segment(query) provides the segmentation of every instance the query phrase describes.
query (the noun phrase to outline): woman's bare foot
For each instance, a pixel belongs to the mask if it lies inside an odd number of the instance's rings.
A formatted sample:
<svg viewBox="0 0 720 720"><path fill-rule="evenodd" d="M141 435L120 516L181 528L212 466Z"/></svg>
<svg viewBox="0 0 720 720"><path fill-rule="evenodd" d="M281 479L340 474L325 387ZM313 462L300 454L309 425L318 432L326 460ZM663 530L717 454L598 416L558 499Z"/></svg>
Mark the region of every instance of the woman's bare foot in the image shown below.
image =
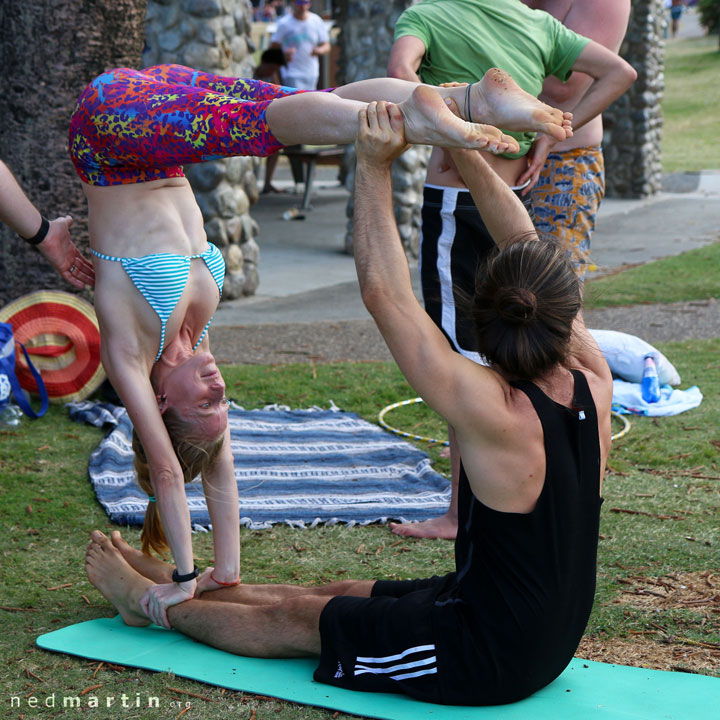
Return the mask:
<svg viewBox="0 0 720 720"><path fill-rule="evenodd" d="M466 122L452 113L438 93L430 87L420 85L413 92L410 98L398 105L403 115L405 127L405 135L407 142L417 144L429 144L441 147L452 148L478 149L495 153L510 152L517 152L519 147L515 139L504 134L494 126Z"/></svg>
<svg viewBox="0 0 720 720"><path fill-rule="evenodd" d="M164 584L172 582L172 573L173 567L157 558L144 554L139 550L129 545L122 537L119 531L113 531L110 537L112 544L121 554L125 560L137 573L150 580L155 584Z"/></svg>
<svg viewBox="0 0 720 720"><path fill-rule="evenodd" d="M428 519L424 521L408 523L389 523L390 528L393 533L402 536L424 538L436 538L450 540L455 540L457 533L457 519L447 514L440 517Z"/></svg>
<svg viewBox="0 0 720 720"><path fill-rule="evenodd" d="M153 583L137 573L131 568L117 549L104 534L96 530L91 535L91 541L86 549L85 568L88 579L117 610L126 624L133 626L146 626L151 622L140 610L140 600L147 590Z"/></svg>
<svg viewBox="0 0 720 720"><path fill-rule="evenodd" d="M540 132L547 134L559 141L564 140L572 135L572 114L564 112L543 103L519 87L508 73L497 68L491 68L481 80L473 85L470 91L471 116L506 130Z"/></svg>

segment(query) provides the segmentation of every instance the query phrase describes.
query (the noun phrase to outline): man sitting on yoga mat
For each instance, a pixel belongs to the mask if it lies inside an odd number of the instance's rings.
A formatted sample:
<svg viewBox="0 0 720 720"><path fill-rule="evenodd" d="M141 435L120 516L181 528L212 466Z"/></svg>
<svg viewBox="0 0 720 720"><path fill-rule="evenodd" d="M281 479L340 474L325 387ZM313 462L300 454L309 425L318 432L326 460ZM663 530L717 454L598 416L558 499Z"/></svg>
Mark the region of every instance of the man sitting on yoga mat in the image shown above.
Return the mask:
<svg viewBox="0 0 720 720"><path fill-rule="evenodd" d="M243 585L217 590L169 608L166 615L154 605L146 615L139 602L151 584L167 582L173 568L130 547L116 531L110 539L95 530L85 557L88 577L130 625L168 624L191 637L231 653L262 657L320 656L315 680L355 690L397 692L435 703L487 705L519 701L554 680L571 660L586 626L594 596L601 484L610 443L611 375L603 356L581 320L581 286L562 248L539 240L520 201L476 151L453 151L454 158L499 249L480 274L470 308L488 368L453 352L444 336L416 301L391 206L390 164L405 148L401 114L395 105L372 103L359 113L355 214L355 255L362 296L406 378L424 400L457 429L462 461L455 573L415 581L347 580L320 587L281 585Z"/></svg>

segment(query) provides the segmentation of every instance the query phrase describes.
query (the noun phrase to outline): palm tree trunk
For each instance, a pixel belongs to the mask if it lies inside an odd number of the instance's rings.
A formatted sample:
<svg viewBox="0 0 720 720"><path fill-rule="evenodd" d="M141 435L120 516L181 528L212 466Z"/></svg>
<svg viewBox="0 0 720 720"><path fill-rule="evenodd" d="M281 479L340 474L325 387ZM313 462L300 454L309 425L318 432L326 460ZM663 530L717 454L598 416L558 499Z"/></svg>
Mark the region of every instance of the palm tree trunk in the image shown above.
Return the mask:
<svg viewBox="0 0 720 720"><path fill-rule="evenodd" d="M35 206L49 218L68 213L74 217L73 238L82 249L87 247L87 212L84 196L68 155L68 122L77 97L88 82L105 69L120 66L140 66L145 36L146 0L3 0L0 4L0 67L3 73L0 88L0 158L8 165ZM24 293L39 289L56 287L71 291L41 256L20 240L6 227L0 226L0 306Z"/></svg>

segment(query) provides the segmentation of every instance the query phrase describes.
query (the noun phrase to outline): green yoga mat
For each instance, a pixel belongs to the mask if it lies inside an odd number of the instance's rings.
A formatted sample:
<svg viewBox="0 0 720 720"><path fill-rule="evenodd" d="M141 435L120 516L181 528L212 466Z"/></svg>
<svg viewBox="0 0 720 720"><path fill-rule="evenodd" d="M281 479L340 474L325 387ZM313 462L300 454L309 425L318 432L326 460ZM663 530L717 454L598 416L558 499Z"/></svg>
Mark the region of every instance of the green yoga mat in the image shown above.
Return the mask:
<svg viewBox="0 0 720 720"><path fill-rule="evenodd" d="M476 708L433 705L398 695L353 692L315 682L312 677L317 662L310 659L273 660L239 657L195 642L177 632L157 627L136 628L125 626L119 616L113 619L98 619L74 625L40 636L36 645L45 649L118 664L162 672L167 671L202 682L235 690L270 696L294 702L327 708L365 717L399 720L441 719L446 720L616 720L717 720L720 701L720 679L690 674L647 670L574 659L558 679L526 700L510 705Z"/></svg>

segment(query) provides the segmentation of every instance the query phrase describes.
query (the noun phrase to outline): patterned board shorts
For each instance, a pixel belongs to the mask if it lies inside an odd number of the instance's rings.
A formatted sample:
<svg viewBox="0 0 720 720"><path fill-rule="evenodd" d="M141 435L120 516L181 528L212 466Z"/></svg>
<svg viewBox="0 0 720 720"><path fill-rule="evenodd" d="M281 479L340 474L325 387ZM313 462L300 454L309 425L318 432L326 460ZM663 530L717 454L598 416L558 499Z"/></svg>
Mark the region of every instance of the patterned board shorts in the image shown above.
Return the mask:
<svg viewBox="0 0 720 720"><path fill-rule="evenodd" d="M81 95L71 118L69 140L71 158L81 179L88 184L104 186L143 182L157 179L183 176L182 165L238 155L267 156L283 147L270 131L265 118L266 109L272 100L305 91L253 80L217 76L177 65L160 65L140 71L122 67L104 73L91 82Z"/></svg>
<svg viewBox="0 0 720 720"><path fill-rule="evenodd" d="M603 154L600 147L590 147L550 153L537 183L531 192L536 228L540 234L553 237L569 249L577 273L583 275L588 268L592 235L595 229L597 212L605 190Z"/></svg>

